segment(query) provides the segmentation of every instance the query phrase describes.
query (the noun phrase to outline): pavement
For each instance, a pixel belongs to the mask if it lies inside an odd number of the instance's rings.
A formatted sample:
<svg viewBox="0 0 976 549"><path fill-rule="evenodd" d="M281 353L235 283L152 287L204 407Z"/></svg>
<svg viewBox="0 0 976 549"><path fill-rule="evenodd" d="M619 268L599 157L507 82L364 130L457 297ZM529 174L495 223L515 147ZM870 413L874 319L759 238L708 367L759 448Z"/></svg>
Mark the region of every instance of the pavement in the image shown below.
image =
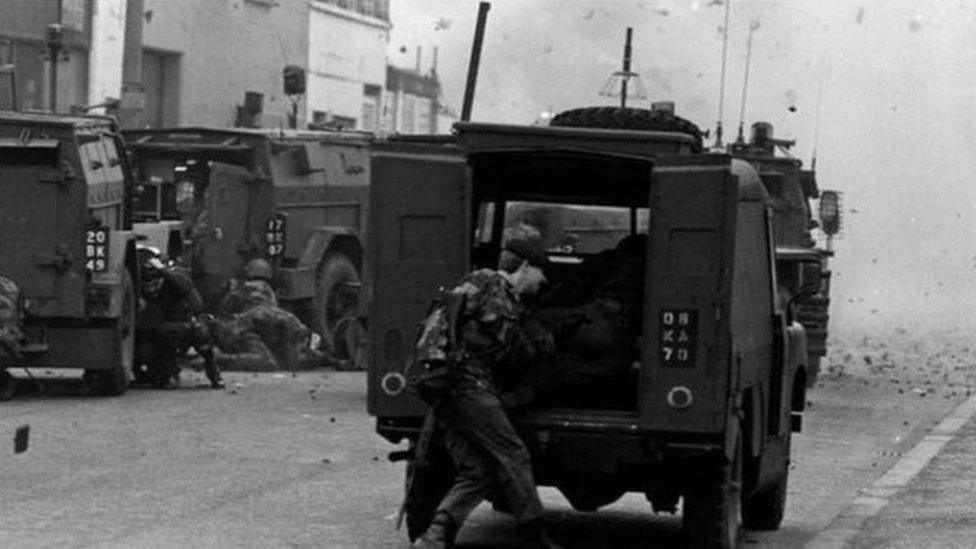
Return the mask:
<svg viewBox="0 0 976 549"><path fill-rule="evenodd" d="M959 405L883 475L868 487L804 548L806 549L947 549L976 547L976 475L976 395Z"/></svg>

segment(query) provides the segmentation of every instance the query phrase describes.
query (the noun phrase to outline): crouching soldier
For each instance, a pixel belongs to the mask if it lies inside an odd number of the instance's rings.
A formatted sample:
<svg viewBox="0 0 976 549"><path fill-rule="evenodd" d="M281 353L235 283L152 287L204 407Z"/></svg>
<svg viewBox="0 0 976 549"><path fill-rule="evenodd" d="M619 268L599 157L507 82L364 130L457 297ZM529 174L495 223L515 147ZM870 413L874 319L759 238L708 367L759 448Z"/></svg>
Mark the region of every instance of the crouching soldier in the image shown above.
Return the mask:
<svg viewBox="0 0 976 549"><path fill-rule="evenodd" d="M180 368L177 359L193 346L205 361L206 374L213 389L224 387L219 372L214 363L209 331L206 324L198 320L197 316L203 314L203 301L190 278L179 270L167 268L158 257L151 253L142 253L140 260L140 308L136 332L136 368L134 374L137 381L148 381L155 387L161 388L179 384Z"/></svg>
<svg viewBox="0 0 976 549"><path fill-rule="evenodd" d="M324 363L326 359L322 354L309 347L311 332L294 314L277 306L277 298L271 285L272 271L270 264L262 259L252 259L245 265L243 281L232 281L220 305L215 341L220 352L214 358L222 368L246 371L266 371L306 369Z"/></svg>

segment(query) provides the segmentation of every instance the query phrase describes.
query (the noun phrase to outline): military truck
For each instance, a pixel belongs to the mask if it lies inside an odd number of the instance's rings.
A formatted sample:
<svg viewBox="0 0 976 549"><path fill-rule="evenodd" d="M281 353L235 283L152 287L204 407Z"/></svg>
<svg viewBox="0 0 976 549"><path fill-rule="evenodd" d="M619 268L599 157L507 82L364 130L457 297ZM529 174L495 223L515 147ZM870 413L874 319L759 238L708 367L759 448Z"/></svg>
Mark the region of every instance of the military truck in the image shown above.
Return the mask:
<svg viewBox="0 0 976 549"><path fill-rule="evenodd" d="M7 371L11 368L84 368L84 378L102 395L122 395L126 390L131 373L137 289L134 237L128 212L129 171L120 134L114 120L104 117L12 112L1 112L0 117L0 221L0 275L13 282L16 326L0 351L0 395L9 399L15 378Z"/></svg>
<svg viewBox="0 0 976 549"><path fill-rule="evenodd" d="M840 224L839 213L836 220L822 220L818 223L809 201L821 197L814 169L804 169L802 161L787 154L796 141L775 138L773 126L765 121L752 124L752 134L749 141L732 143L727 147L732 156L749 162L759 173L773 200L774 220L779 278L787 301L792 301L798 320L806 327L809 368L808 385L812 386L818 375L822 358L826 355L827 326L829 318L831 272L827 263L833 252L817 245L811 231L819 226L829 233L829 224ZM823 283L821 289L813 295L798 295L800 278L796 274L802 265L815 262L821 265Z"/></svg>
<svg viewBox="0 0 976 549"><path fill-rule="evenodd" d="M247 260L258 257L269 259L275 271L274 284L279 300L323 336L340 359L353 357L363 325L357 315L367 216L366 204L369 175L368 149L370 134L354 132L313 132L189 127L125 131L136 181L133 197L134 229L152 245L189 269L209 308L216 308L227 280L240 276Z"/></svg>
<svg viewBox="0 0 976 549"><path fill-rule="evenodd" d="M811 231L820 225L830 235L829 226L834 225L833 232L839 230L839 209L835 219L817 221L808 202L820 197L814 169L804 169L802 161L789 155L789 149L796 144L793 140L775 139L772 125L766 122L757 122L752 125L752 135L749 141L740 140L728 145L726 151L735 158L747 161L757 170L771 197L773 207L779 281L782 285L781 298L807 330L807 384L812 387L819 373L821 360L826 354L826 345L831 273L827 262L834 252L818 246ZM650 110L634 108L588 107L561 112L552 119L551 124L560 127L635 127L651 125L675 131L695 132L682 118L673 116L674 105L670 102L659 102ZM821 265L822 288L813 295L801 294L799 270L813 261Z"/></svg>
<svg viewBox="0 0 976 549"><path fill-rule="evenodd" d="M777 529L784 515L792 433L800 430L806 390L806 338L803 326L790 317L779 295L772 203L758 173L747 163L724 154L702 153L700 135L680 132L538 127L459 123L455 143L377 143L372 152L367 278L374 291L369 307L372 336L369 345L368 409L377 419L377 432L393 443L409 442L412 450L394 455L408 458L408 472L425 494L405 508L410 538L422 532L452 477L450 460L435 447L419 456L414 449L426 406L411 389L413 341L425 309L439 286L451 286L469 269L495 266L512 216L529 205L617 211L629 219L629 239L643 244L636 248L638 271L633 329L573 366L559 354L549 379L586 367L605 368L601 355L614 354L614 382L600 385L609 397L594 401L571 391L548 396L546 384L537 387L541 399L515 422L532 454L537 483L557 487L577 510L593 511L629 492L644 492L655 512L675 512L683 499L683 523L690 547L734 547L741 524L752 529ZM607 250L583 247L550 250L549 284L556 289L584 276L589 264ZM820 288L819 267L801 268L802 289Z"/></svg>

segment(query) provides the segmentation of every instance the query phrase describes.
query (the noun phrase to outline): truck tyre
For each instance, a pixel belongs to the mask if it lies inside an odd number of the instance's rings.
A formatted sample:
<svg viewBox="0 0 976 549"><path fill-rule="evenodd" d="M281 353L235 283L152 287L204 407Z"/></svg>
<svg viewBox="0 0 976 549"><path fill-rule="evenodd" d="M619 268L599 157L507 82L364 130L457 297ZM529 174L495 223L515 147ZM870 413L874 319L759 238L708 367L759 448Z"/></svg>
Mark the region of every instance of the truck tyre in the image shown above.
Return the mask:
<svg viewBox="0 0 976 549"><path fill-rule="evenodd" d="M742 512L743 525L746 529L764 531L778 530L784 518L788 479L788 467L774 483L761 491L751 495L743 501Z"/></svg>
<svg viewBox="0 0 976 549"><path fill-rule="evenodd" d="M351 343L346 336L357 332L350 327L358 321L356 317L358 310L358 293L343 287L344 284L358 284L360 280L354 264L345 254L331 253L324 256L318 267L316 278L316 293L313 303L312 328L321 335L325 344L335 359L344 360L351 358L355 351L355 347L349 348Z"/></svg>
<svg viewBox="0 0 976 549"><path fill-rule="evenodd" d="M608 505L615 502L623 496L625 491L609 484L599 486L595 485L587 486L559 486L560 490L576 511L583 512L595 512L601 507Z"/></svg>
<svg viewBox="0 0 976 549"><path fill-rule="evenodd" d="M638 108L602 106L579 108L559 113L551 119L550 126L616 129L648 131L674 132L687 134L696 140L695 151L702 151L702 132L695 123L667 112Z"/></svg>
<svg viewBox="0 0 976 549"><path fill-rule="evenodd" d="M15 394L17 382L16 378L6 369L0 369L0 401L5 402L11 400Z"/></svg>
<svg viewBox="0 0 976 549"><path fill-rule="evenodd" d="M807 388L812 388L815 384L818 378L821 368L821 356L808 355L808 361L809 365L807 371L807 376L805 382Z"/></svg>
<svg viewBox="0 0 976 549"><path fill-rule="evenodd" d="M689 549L735 549L740 529L740 523L742 472L742 443L740 434L732 463L727 462L723 454L709 461L705 472L699 481L684 494L683 513L683 526Z"/></svg>
<svg viewBox="0 0 976 549"><path fill-rule="evenodd" d="M126 270L123 274L122 306L119 318L112 322L108 329L112 331L112 368L105 370L89 370L84 374L94 392L107 396L116 396L123 395L126 391L133 371L134 353L136 301L134 286L130 274Z"/></svg>
<svg viewBox="0 0 976 549"><path fill-rule="evenodd" d="M781 525L785 512L789 471L789 460L785 459L781 472L773 483L743 498L742 507L742 518L744 527L751 530L768 531L777 530ZM790 455L792 434L787 430L785 445L785 455Z"/></svg>

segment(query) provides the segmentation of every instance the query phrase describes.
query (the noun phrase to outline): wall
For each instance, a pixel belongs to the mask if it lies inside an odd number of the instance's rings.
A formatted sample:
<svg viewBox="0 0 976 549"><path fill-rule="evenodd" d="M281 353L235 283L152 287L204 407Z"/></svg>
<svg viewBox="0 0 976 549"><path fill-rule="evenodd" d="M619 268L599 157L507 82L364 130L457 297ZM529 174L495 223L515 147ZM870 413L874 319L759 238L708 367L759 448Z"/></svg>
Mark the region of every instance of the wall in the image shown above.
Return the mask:
<svg viewBox="0 0 976 549"><path fill-rule="evenodd" d="M338 118L356 120L355 128L370 130L375 129L375 125L363 120L364 102L371 102L373 113L380 113L379 90L383 89L386 73L386 53L391 25L388 21L363 15L350 10L313 0L310 16L309 39L308 112L318 111L326 114L324 124ZM366 96L365 89L367 85L375 87L375 95Z"/></svg>
<svg viewBox="0 0 976 549"><path fill-rule="evenodd" d="M122 79L122 65L124 45L126 6L126 0L94 0L92 6L92 40L90 54L90 64L88 96L91 103L101 103L108 97L119 99L121 95ZM102 113L105 109L93 109L92 113Z"/></svg>
<svg viewBox="0 0 976 549"><path fill-rule="evenodd" d="M263 127L287 127L287 117L292 105L283 92L282 69L288 64L307 67L309 9L307 0L215 0L197 1L145 0L143 47L156 55L178 54L178 76L173 74L172 56L164 81L170 85L176 78L179 98L177 122L181 125L233 126L237 117L237 107L244 104L244 91L264 93L263 114L256 120ZM299 123L305 118L304 101L299 104Z"/></svg>
<svg viewBox="0 0 976 549"><path fill-rule="evenodd" d="M46 29L49 24L60 22L65 25L64 46L58 61L58 111L65 112L73 105L86 105L88 94L88 79L91 0L0 0L0 35L13 40L13 61L16 65L18 108L47 109L50 103L47 93L49 73L45 40ZM0 101L5 107L9 96L9 80L5 77L0 82L4 89ZM1 59L0 64L6 63L8 59ZM8 52L4 51L0 55L6 56Z"/></svg>

